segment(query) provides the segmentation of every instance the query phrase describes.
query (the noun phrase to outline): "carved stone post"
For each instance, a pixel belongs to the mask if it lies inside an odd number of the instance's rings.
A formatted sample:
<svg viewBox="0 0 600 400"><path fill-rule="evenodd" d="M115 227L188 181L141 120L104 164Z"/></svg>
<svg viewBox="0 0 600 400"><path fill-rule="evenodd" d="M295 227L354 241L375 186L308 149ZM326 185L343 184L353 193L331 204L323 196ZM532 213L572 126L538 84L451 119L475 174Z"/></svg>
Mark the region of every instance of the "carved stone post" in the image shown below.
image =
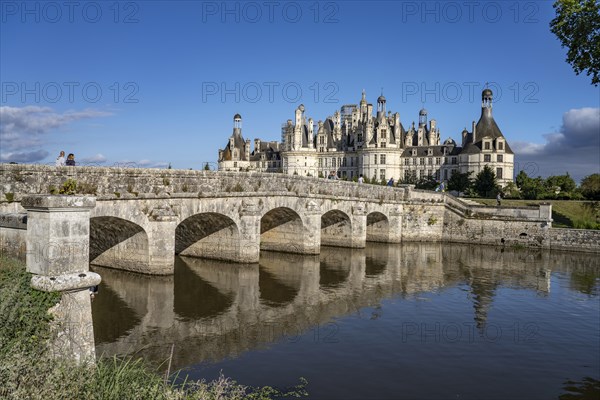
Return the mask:
<svg viewBox="0 0 600 400"><path fill-rule="evenodd" d="M95 207L95 197L35 195L23 198L21 204L27 211L28 216L26 237L27 251L26 259L27 271L33 273L31 284L36 289L49 292L61 292L61 301L50 310L54 317L53 327L55 335L52 346L55 356L70 358L78 362L93 362L95 358L95 349L89 288L99 284L101 280L99 275L89 271L89 240L90 210Z"/></svg>

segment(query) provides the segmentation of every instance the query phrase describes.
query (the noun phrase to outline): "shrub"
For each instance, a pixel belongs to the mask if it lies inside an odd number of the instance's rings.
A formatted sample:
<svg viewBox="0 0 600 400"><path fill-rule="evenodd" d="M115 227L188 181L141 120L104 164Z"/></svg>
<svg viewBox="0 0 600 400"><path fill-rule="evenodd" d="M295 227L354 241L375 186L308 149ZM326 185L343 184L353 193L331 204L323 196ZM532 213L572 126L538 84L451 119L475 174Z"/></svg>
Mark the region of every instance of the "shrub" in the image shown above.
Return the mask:
<svg viewBox="0 0 600 400"><path fill-rule="evenodd" d="M62 185L60 189L59 190L59 194L73 195L76 193L77 189L77 183L75 180L71 179L67 179Z"/></svg>

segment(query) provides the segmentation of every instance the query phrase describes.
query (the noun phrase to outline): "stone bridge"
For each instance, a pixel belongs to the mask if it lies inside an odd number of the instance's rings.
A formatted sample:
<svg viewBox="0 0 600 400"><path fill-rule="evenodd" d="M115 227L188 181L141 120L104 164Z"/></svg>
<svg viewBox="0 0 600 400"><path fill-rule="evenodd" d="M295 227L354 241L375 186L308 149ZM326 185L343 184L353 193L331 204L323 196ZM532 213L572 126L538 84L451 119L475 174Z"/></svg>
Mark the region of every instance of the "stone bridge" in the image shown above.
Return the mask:
<svg viewBox="0 0 600 400"><path fill-rule="evenodd" d="M49 195L62 188L69 179L76 182L78 194L95 195L95 206L80 207L81 218L89 220L89 259L92 264L156 275L172 275L175 254L245 263L258 263L260 250L273 250L291 253L318 254L322 245L355 248L364 248L367 241L395 243L403 241L449 241L500 245L516 243L540 247L571 247L571 242L564 243L551 233L551 206L508 208L469 205L449 194L416 190L411 187L389 187L279 174L259 173L84 167L59 167L0 164L0 230L3 250L15 253L24 252L25 212L55 213L67 221L74 216L73 210L64 211L58 196L53 196L55 205L42 205L20 200L31 194ZM597 252L597 235L580 246ZM49 249L30 249L26 252L48 253ZM59 223L53 235L62 236ZM88 251L84 249L63 249L53 251Z"/></svg>

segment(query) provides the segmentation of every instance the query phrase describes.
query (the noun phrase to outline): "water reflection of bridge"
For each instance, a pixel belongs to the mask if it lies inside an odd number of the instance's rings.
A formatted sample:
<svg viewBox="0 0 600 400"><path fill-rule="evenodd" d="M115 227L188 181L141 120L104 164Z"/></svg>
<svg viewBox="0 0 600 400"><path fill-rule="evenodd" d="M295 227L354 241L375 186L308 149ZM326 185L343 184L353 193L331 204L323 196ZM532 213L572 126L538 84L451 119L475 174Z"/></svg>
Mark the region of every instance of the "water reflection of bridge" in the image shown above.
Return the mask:
<svg viewBox="0 0 600 400"><path fill-rule="evenodd" d="M177 259L174 276L155 277L102 268L103 287L93 306L97 353L109 355L138 353L147 359L158 362L166 360L174 343L174 367L181 367L205 360L217 360L240 353L285 337L293 337L314 326L326 323L335 317L354 312L363 307L377 305L382 299L397 296L409 297L461 284L467 284L474 309L474 319L479 327L484 325L498 286L532 290L544 296L550 291L550 273L556 271L571 273L594 269L596 274L600 263L593 255L507 250L476 246L414 243L401 245L370 244L366 249L323 248L320 255L295 255L267 252L260 257L260 264L242 265L191 258Z"/></svg>

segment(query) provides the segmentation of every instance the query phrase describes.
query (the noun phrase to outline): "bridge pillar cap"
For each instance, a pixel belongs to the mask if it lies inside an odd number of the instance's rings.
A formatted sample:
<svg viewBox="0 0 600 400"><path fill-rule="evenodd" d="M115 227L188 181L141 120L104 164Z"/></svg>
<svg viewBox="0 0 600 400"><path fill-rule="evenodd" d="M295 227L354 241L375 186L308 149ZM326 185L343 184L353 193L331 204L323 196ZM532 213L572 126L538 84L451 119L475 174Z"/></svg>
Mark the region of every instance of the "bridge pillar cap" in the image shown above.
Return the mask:
<svg viewBox="0 0 600 400"><path fill-rule="evenodd" d="M78 290L87 288L98 285L101 281L100 275L96 273L88 271L81 272L78 272L53 276L39 275L33 275L31 282L31 287L42 291L51 292L73 290Z"/></svg>
<svg viewBox="0 0 600 400"><path fill-rule="evenodd" d="M96 198L92 196L57 195L31 195L24 197L21 201L21 206L27 210L44 209L91 209L95 207L96 203Z"/></svg>

